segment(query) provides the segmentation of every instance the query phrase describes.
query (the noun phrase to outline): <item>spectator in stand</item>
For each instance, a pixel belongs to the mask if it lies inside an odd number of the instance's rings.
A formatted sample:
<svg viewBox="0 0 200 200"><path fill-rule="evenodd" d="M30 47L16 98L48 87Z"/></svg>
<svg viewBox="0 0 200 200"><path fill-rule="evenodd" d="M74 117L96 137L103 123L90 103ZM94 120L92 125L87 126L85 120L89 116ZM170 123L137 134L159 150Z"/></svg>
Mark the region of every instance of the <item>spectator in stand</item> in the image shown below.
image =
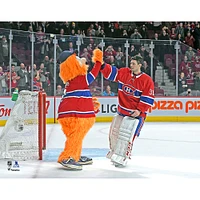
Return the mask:
<svg viewBox="0 0 200 200"><path fill-rule="evenodd" d="M133 29L131 25L128 25L127 33L130 39L132 32L133 34Z"/></svg>
<svg viewBox="0 0 200 200"><path fill-rule="evenodd" d="M186 73L186 79L193 80L194 80L194 72L193 72L191 67L188 67L188 71Z"/></svg>
<svg viewBox="0 0 200 200"><path fill-rule="evenodd" d="M155 33L154 36L153 40L154 38L154 40L158 40L159 35L157 34L159 33Z"/></svg>
<svg viewBox="0 0 200 200"><path fill-rule="evenodd" d="M189 22L184 22L183 25L184 29L186 29L188 25Z"/></svg>
<svg viewBox="0 0 200 200"><path fill-rule="evenodd" d="M110 85L107 85L105 90L103 91L102 96L115 96L115 93L111 91L111 89Z"/></svg>
<svg viewBox="0 0 200 200"><path fill-rule="evenodd" d="M114 22L114 25L115 29L119 29L119 26L122 24L119 22Z"/></svg>
<svg viewBox="0 0 200 200"><path fill-rule="evenodd" d="M197 23L195 28L194 31L193 36L194 34L195 44L194 45L195 49L200 49L200 24L198 23Z"/></svg>
<svg viewBox="0 0 200 200"><path fill-rule="evenodd" d="M39 23L39 26L43 27L42 28L42 32L46 33L48 28L49 24L48 22L43 22Z"/></svg>
<svg viewBox="0 0 200 200"><path fill-rule="evenodd" d="M170 36L171 32L167 26L163 26L162 28L162 32L165 31L166 33L166 35Z"/></svg>
<svg viewBox="0 0 200 200"><path fill-rule="evenodd" d="M8 66L9 62L9 45L7 39L5 35L2 36L2 41L0 43L2 51L2 54L4 66Z"/></svg>
<svg viewBox="0 0 200 200"><path fill-rule="evenodd" d="M124 31L122 23L121 25L120 23L118 28L115 28L115 37L120 38L124 37L123 36L123 31Z"/></svg>
<svg viewBox="0 0 200 200"><path fill-rule="evenodd" d="M118 47L118 51L116 52L115 61L116 59L116 64L117 68L118 68L122 67L123 63L122 64L123 60L124 54L122 51L121 47Z"/></svg>
<svg viewBox="0 0 200 200"><path fill-rule="evenodd" d="M193 22L191 22L191 27L194 31L195 25L195 23Z"/></svg>
<svg viewBox="0 0 200 200"><path fill-rule="evenodd" d="M193 32L194 34L194 29L192 29L190 22L188 22L184 29L184 31L185 37L189 31L190 32L192 36Z"/></svg>
<svg viewBox="0 0 200 200"><path fill-rule="evenodd" d="M141 68L141 71L149 75L150 77L150 67L149 67L147 62L146 62L144 59L143 64Z"/></svg>
<svg viewBox="0 0 200 200"><path fill-rule="evenodd" d="M95 22L95 27L94 28L96 31L95 35L98 36L100 32L101 28L101 26L96 23Z"/></svg>
<svg viewBox="0 0 200 200"><path fill-rule="evenodd" d="M98 35L96 36L100 37L105 38L105 34L103 29L100 29L100 31Z"/></svg>
<svg viewBox="0 0 200 200"><path fill-rule="evenodd" d="M175 29L176 28L172 27L170 35L170 39L175 40L176 40L177 36L175 32Z"/></svg>
<svg viewBox="0 0 200 200"><path fill-rule="evenodd" d="M75 29L72 29L71 32L70 36L72 36L76 38L76 34Z"/></svg>
<svg viewBox="0 0 200 200"><path fill-rule="evenodd" d="M36 43L38 48L36 48L40 50L42 45L43 44L45 39L46 39L46 34L42 31L42 27L40 26L39 25L38 30L36 33Z"/></svg>
<svg viewBox="0 0 200 200"><path fill-rule="evenodd" d="M40 51L39 57L41 62L44 60L45 56L51 56L51 54L52 52L50 51L54 50L53 37L55 36L51 34L49 35L48 35L42 44Z"/></svg>
<svg viewBox="0 0 200 200"><path fill-rule="evenodd" d="M132 33L130 38L133 39L142 39L142 35L138 32L138 29L134 29L134 33Z"/></svg>
<svg viewBox="0 0 200 200"><path fill-rule="evenodd" d="M42 88L45 90L43 91L47 91L48 83L48 77L49 71L48 73L45 67L44 68L44 63L41 63L40 65L40 69L37 71L39 71L40 81L42 85Z"/></svg>
<svg viewBox="0 0 200 200"><path fill-rule="evenodd" d="M32 69L30 65L28 66L27 66L28 80L28 84L30 90L31 88L32 82L31 84L32 78ZM36 77L37 73L37 67L35 63L33 66L33 79Z"/></svg>
<svg viewBox="0 0 200 200"><path fill-rule="evenodd" d="M37 74L38 69L37 71L37 65L35 63L33 66L33 76L34 78ZM31 75L32 74L28 75L31 76ZM32 73L31 71L30 73Z"/></svg>
<svg viewBox="0 0 200 200"><path fill-rule="evenodd" d="M9 70L7 77L7 84L9 89L10 87L10 78L11 80L11 92L13 93L16 87L17 88L18 87L17 83L17 79L18 81L20 77L18 76L15 70L15 65L12 65L11 68L11 73Z"/></svg>
<svg viewBox="0 0 200 200"><path fill-rule="evenodd" d="M39 24L38 22L31 22L31 26L32 26L34 32L36 32L38 30Z"/></svg>
<svg viewBox="0 0 200 200"><path fill-rule="evenodd" d="M1 44L1 40L0 43L0 65L4 65L3 51L2 45Z"/></svg>
<svg viewBox="0 0 200 200"><path fill-rule="evenodd" d="M85 58L87 63L90 64L91 60L91 56L86 47L85 49L84 47L83 52L80 56L82 59L84 57Z"/></svg>
<svg viewBox="0 0 200 200"><path fill-rule="evenodd" d="M33 30L32 26L29 26L28 29L28 36L26 42L26 44L25 45L27 50L31 50L31 41Z"/></svg>
<svg viewBox="0 0 200 200"><path fill-rule="evenodd" d="M192 92L190 88L188 88L186 94L186 96L192 96Z"/></svg>
<svg viewBox="0 0 200 200"><path fill-rule="evenodd" d="M76 23L74 22L72 22L71 27L71 32L73 29L75 34L79 28L78 27Z"/></svg>
<svg viewBox="0 0 200 200"><path fill-rule="evenodd" d="M153 22L153 30L156 31L160 31L161 30L162 22Z"/></svg>
<svg viewBox="0 0 200 200"><path fill-rule="evenodd" d="M154 46L155 44L154 49L154 54L158 59L159 55L160 50L159 52L160 47L160 43L155 42ZM155 32L153 40L157 40L155 41L159 40L159 36L157 32L156 34Z"/></svg>
<svg viewBox="0 0 200 200"><path fill-rule="evenodd" d="M54 35L52 34L50 34L50 38L47 40L47 44L46 44L48 48L46 49L49 51L44 52L44 56L48 56L50 58L54 57L54 46L53 41ZM60 48L59 44L56 44L56 57L58 58L60 54L63 50ZM43 62L43 60L40 61Z"/></svg>
<svg viewBox="0 0 200 200"><path fill-rule="evenodd" d="M54 59L52 58L50 58L50 62L47 69L46 69L48 73L49 71L48 77L50 84L50 88L49 95L52 96L54 95ZM57 63L56 70L56 83L64 87L64 85L59 76L59 66Z"/></svg>
<svg viewBox="0 0 200 200"><path fill-rule="evenodd" d="M194 48L194 43L195 39L194 38L191 34L191 32L187 32L187 36L185 38L185 42L184 40L185 44L187 44L188 46L192 46L190 47Z"/></svg>
<svg viewBox="0 0 200 200"><path fill-rule="evenodd" d="M164 62L164 55L168 53L169 52L168 45L159 45L159 51L160 51L159 55L160 57L159 58L161 62ZM159 40L169 40L169 36L164 29L163 30L160 36L159 35Z"/></svg>
<svg viewBox="0 0 200 200"><path fill-rule="evenodd" d="M71 35L69 37L69 41L73 43L73 46L76 46L77 36L76 37L75 31L73 28L71 31Z"/></svg>
<svg viewBox="0 0 200 200"><path fill-rule="evenodd" d="M68 49L70 52L74 52L73 43L72 42L69 42L68 46L69 45Z"/></svg>
<svg viewBox="0 0 200 200"><path fill-rule="evenodd" d="M196 72L195 79L195 89L199 91L200 91L200 72Z"/></svg>
<svg viewBox="0 0 200 200"><path fill-rule="evenodd" d="M198 56L196 56L195 59L196 60L192 63L193 69L195 72L200 72L200 61Z"/></svg>
<svg viewBox="0 0 200 200"><path fill-rule="evenodd" d="M122 38L129 38L128 34L125 28L123 31Z"/></svg>
<svg viewBox="0 0 200 200"><path fill-rule="evenodd" d="M110 56L110 61L108 63L112 66L116 66L115 57L114 56Z"/></svg>
<svg viewBox="0 0 200 200"><path fill-rule="evenodd" d="M60 28L60 23L62 22L46 22L45 34L46 33L55 34L59 34Z"/></svg>
<svg viewBox="0 0 200 200"><path fill-rule="evenodd" d="M40 81L40 76L39 71L36 71L36 74L34 74L33 85L33 91L41 91L42 89L42 83Z"/></svg>
<svg viewBox="0 0 200 200"><path fill-rule="evenodd" d="M92 46L91 45L92 49L95 49L96 45L95 42L95 38L94 37L90 37L89 40L89 42ZM92 52L91 51L91 53L92 53Z"/></svg>
<svg viewBox="0 0 200 200"><path fill-rule="evenodd" d="M179 68L179 72L182 72L180 71L185 72L188 70L189 65L188 61L188 58L185 54L183 61L180 63Z"/></svg>
<svg viewBox="0 0 200 200"><path fill-rule="evenodd" d="M185 53L186 57L187 55L188 61L193 61L191 60L195 57L195 53L192 48L193 47L189 47L189 48Z"/></svg>
<svg viewBox="0 0 200 200"><path fill-rule="evenodd" d="M58 35L58 43L60 47L63 51L67 50L67 38L68 37L64 36L64 32L65 33L63 28L61 28L60 31L60 35Z"/></svg>
<svg viewBox="0 0 200 200"><path fill-rule="evenodd" d="M62 51L62 50L59 45L58 43L56 46L56 57L58 58ZM54 49L53 44L51 49L50 47L50 52L51 52L49 57L51 58L54 57Z"/></svg>
<svg viewBox="0 0 200 200"><path fill-rule="evenodd" d="M45 56L44 61L43 59L44 66L47 70L48 67L50 62L49 60L49 56Z"/></svg>
<svg viewBox="0 0 200 200"><path fill-rule="evenodd" d="M181 39L185 40L184 39L185 37L184 33L184 29L182 21L181 23L178 23L180 24L176 27L175 32L177 35L180 34L181 34Z"/></svg>
<svg viewBox="0 0 200 200"><path fill-rule="evenodd" d="M188 66L187 70L186 74L185 72L186 79L194 79L194 73L195 73L190 66L189 68Z"/></svg>
<svg viewBox="0 0 200 200"><path fill-rule="evenodd" d="M144 46L142 45L139 50L140 55L142 56L145 61L146 59L147 58L149 54L146 50Z"/></svg>
<svg viewBox="0 0 200 200"><path fill-rule="evenodd" d="M145 25L143 25L140 31L140 33L143 39L148 39L149 38L147 28Z"/></svg>
<svg viewBox="0 0 200 200"><path fill-rule="evenodd" d="M57 85L56 96L62 96L64 94L64 90L63 90L61 85Z"/></svg>
<svg viewBox="0 0 200 200"><path fill-rule="evenodd" d="M94 29L97 31L99 31L101 28L101 26L97 21L94 25Z"/></svg>
<svg viewBox="0 0 200 200"><path fill-rule="evenodd" d="M8 73L7 72L3 72L3 69L0 65L0 93L4 94L5 96L5 92L6 94L8 90L7 83L7 75Z"/></svg>
<svg viewBox="0 0 200 200"><path fill-rule="evenodd" d="M78 37L76 38L79 38L81 42L81 44L84 44L83 37L84 39L85 35L84 31L81 31L81 29L78 29L77 32L76 36Z"/></svg>
<svg viewBox="0 0 200 200"><path fill-rule="evenodd" d="M114 25L115 24L110 22L109 21L108 26L105 31L106 36L111 37L115 37L116 35L116 31Z"/></svg>
<svg viewBox="0 0 200 200"><path fill-rule="evenodd" d="M169 36L165 29L163 29L163 30L160 36L159 35L159 40L169 40Z"/></svg>
<svg viewBox="0 0 200 200"><path fill-rule="evenodd" d="M184 39L182 39L180 32L177 36L176 40L181 41L179 42L184 42Z"/></svg>
<svg viewBox="0 0 200 200"><path fill-rule="evenodd" d="M95 36L96 34L96 30L94 28L94 24L90 24L90 26L87 30L87 36Z"/></svg>
<svg viewBox="0 0 200 200"><path fill-rule="evenodd" d="M110 58L111 56L115 57L116 56L116 52L113 47L114 46L110 45L105 49L104 53L105 59L106 62L110 63L111 59Z"/></svg>
<svg viewBox="0 0 200 200"><path fill-rule="evenodd" d="M30 79L29 75L25 66L24 63L21 63L20 66L20 68L17 72L17 76L19 76L18 83L17 81L19 92L22 90L27 90L29 89L29 85Z"/></svg>
<svg viewBox="0 0 200 200"><path fill-rule="evenodd" d="M101 96L101 91L95 87L90 86L90 88L89 86L92 96L96 97L97 96Z"/></svg>
<svg viewBox="0 0 200 200"><path fill-rule="evenodd" d="M87 47L88 54L89 53L92 57L93 48L91 42Z"/></svg>
<svg viewBox="0 0 200 200"><path fill-rule="evenodd" d="M67 22L65 22L61 25L61 29L65 29L64 30L65 35L70 35L71 31L71 30L69 22L65 21Z"/></svg>
<svg viewBox="0 0 200 200"><path fill-rule="evenodd" d="M138 52L133 44L132 44L130 49L129 56L129 57L133 57L138 54Z"/></svg>
<svg viewBox="0 0 200 200"><path fill-rule="evenodd" d="M178 80L178 93L180 94L186 91L187 86L186 82L186 78L184 72L181 72L181 73Z"/></svg>
<svg viewBox="0 0 200 200"><path fill-rule="evenodd" d="M24 24L25 26L25 24L21 22L17 21L19 22L13 22L13 24L12 28L16 30L27 30L27 28L25 28Z"/></svg>

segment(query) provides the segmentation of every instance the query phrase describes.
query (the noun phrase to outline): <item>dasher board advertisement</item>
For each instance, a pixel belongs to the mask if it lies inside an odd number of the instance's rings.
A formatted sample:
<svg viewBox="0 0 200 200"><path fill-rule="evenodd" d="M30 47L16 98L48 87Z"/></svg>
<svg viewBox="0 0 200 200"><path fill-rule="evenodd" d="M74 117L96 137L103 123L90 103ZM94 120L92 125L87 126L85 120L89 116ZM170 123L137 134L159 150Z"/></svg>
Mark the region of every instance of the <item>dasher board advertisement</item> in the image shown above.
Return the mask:
<svg viewBox="0 0 200 200"><path fill-rule="evenodd" d="M200 98L186 97L156 97L154 104L149 110L146 121L200 121ZM97 115L97 120L95 121L100 121L104 122L111 121L114 115L117 114L117 109L118 101L117 97L98 97L98 101L99 101L101 105L100 107L100 111ZM57 118L57 111L59 103L60 103L61 97L47 97L46 105L47 119L47 123L53 123ZM10 97L0 97L0 125L4 125L10 114L12 108L14 104Z"/></svg>

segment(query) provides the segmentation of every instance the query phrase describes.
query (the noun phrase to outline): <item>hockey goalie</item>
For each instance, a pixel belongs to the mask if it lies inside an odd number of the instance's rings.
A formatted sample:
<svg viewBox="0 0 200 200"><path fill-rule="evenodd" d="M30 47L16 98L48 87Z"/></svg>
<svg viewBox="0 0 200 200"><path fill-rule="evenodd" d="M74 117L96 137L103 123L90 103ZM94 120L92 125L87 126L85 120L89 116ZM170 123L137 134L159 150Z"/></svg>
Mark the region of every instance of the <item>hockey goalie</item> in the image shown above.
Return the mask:
<svg viewBox="0 0 200 200"><path fill-rule="evenodd" d="M109 136L110 150L107 155L107 158L110 158L114 165L119 167L122 166L126 166L127 162L131 155L132 150L132 146L135 138L139 136L145 119L146 119L147 112L150 107L153 106L154 100L154 84L150 76L142 72L141 68L143 60L141 56L136 55L130 59L130 67L122 68L118 69L114 66L104 63L101 67L101 72L106 79L111 81L118 82L118 114L114 118L111 125L110 130Z"/></svg>

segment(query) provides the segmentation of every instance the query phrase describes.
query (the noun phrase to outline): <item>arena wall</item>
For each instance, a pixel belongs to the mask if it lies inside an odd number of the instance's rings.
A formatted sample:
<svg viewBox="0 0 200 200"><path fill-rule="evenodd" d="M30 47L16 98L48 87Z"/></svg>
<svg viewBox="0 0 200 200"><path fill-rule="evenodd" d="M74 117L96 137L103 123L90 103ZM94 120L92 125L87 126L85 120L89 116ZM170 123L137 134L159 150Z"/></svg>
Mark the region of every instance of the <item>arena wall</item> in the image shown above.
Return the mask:
<svg viewBox="0 0 200 200"><path fill-rule="evenodd" d="M153 107L149 111L146 121L151 122L200 122L200 98L186 97L156 97ZM98 99L101 104L100 111L97 115L97 122L110 122L115 114L117 113L117 97L99 97ZM61 97L48 97L46 102L47 114L47 123L56 123L57 114L57 110ZM10 97L0 97L0 126L5 125L7 119L10 114L12 108L14 104Z"/></svg>

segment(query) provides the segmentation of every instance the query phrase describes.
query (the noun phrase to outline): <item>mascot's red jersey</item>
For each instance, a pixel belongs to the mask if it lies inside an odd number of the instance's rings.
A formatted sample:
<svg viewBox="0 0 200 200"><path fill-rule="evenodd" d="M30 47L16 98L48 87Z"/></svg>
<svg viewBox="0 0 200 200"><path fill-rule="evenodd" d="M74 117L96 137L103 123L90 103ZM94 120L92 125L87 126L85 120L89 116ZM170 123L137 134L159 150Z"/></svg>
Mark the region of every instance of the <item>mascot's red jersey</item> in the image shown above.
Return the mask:
<svg viewBox="0 0 200 200"><path fill-rule="evenodd" d="M102 67L101 71L106 79L113 81L118 82L118 99L119 103L118 108L118 113L122 115L130 116L130 113L135 109L140 110L141 112L140 116L142 117L146 117L147 112L149 108L153 105L154 101L154 84L150 76L142 72L142 73L137 75L133 75L130 68L124 68L118 69L114 66L112 66L108 64L104 64Z"/></svg>
<svg viewBox="0 0 200 200"><path fill-rule="evenodd" d="M77 77L67 82L65 87L65 91L58 108L58 120L59 118L68 117L85 117L83 118L90 117L95 117L94 104L93 106L92 96L90 90L88 86L92 83L97 76L99 72L101 65L101 63L97 61L92 70L86 75L77 76Z"/></svg>

